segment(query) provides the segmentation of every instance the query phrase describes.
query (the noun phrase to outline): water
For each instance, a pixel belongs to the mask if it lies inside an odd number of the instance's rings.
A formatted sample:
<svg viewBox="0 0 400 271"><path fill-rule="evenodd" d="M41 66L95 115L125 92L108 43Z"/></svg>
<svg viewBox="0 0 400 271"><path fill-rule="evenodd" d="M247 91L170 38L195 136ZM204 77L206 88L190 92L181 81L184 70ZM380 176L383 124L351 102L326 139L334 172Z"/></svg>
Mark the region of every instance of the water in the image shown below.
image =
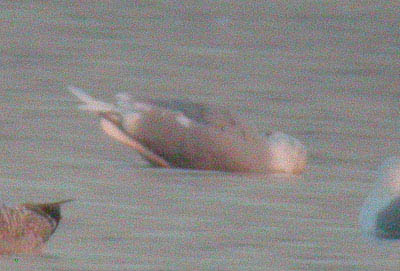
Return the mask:
<svg viewBox="0 0 400 271"><path fill-rule="evenodd" d="M53 2L17 3L7 1L0 4L3 19L1 30L0 130L0 181L2 202L10 205L26 201L49 201L73 198L77 201L64 206L61 224L41 256L4 256L0 265L6 270L191 270L398 270L399 243L374 244L362 239L357 222L360 206L376 179L374 171L384 158L400 154L399 125L399 7L377 1L361 4L353 2L339 6L327 1L268 3L239 1L230 5L217 1L208 4L167 2L160 3L138 2L127 5L104 2L72 4ZM227 173L156 169L150 167L135 153L104 135L96 117L77 110L77 100L66 91L67 84L82 87L101 100L111 101L116 93L127 91L139 96L171 98L183 98L226 106L238 112L259 128L262 133L278 130L294 135L306 144L310 153L308 171L299 177L286 175L239 175Z"/></svg>

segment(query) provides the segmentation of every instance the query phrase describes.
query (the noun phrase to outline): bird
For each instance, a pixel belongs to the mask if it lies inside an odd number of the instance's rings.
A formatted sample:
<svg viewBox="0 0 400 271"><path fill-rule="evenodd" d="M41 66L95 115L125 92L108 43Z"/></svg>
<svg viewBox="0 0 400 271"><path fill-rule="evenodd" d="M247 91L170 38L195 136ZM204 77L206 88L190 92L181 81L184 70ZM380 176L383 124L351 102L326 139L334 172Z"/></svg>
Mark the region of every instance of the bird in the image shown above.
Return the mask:
<svg viewBox="0 0 400 271"><path fill-rule="evenodd" d="M97 100L89 95L82 89L70 86L66 88L81 101L80 109L95 113L100 117L101 127L107 135L137 151L142 157L153 165L166 168L177 168L231 172L286 173L299 174L304 171L307 159L307 152L305 146L297 139L281 132L273 132L266 138L260 135L255 127L251 126L243 119L226 108L193 102L189 100L133 99L128 93L119 93L115 95L117 103L113 104Z"/></svg>
<svg viewBox="0 0 400 271"><path fill-rule="evenodd" d="M72 199L65 200L51 203L26 203L13 207L9 207L3 204L0 207L0 254L34 254L39 253L56 229L61 219L61 215L60 206L65 203L72 201Z"/></svg>
<svg viewBox="0 0 400 271"><path fill-rule="evenodd" d="M362 206L359 217L359 222L363 236L371 240L385 241L392 240L396 240L400 239L400 157L392 157L385 160L383 164L379 168L377 172L378 180Z"/></svg>

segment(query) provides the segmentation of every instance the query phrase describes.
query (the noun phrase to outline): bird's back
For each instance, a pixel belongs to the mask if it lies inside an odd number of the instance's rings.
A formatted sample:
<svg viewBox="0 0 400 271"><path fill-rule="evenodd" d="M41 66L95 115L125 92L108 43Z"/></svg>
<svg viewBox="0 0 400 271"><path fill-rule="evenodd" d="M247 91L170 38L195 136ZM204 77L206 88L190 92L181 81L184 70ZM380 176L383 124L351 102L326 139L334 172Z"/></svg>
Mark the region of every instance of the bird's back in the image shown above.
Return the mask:
<svg viewBox="0 0 400 271"><path fill-rule="evenodd" d="M33 211L23 206L20 206L13 208L3 205L0 209L0 254L19 253L30 252L42 246L50 237L56 225L50 218Z"/></svg>

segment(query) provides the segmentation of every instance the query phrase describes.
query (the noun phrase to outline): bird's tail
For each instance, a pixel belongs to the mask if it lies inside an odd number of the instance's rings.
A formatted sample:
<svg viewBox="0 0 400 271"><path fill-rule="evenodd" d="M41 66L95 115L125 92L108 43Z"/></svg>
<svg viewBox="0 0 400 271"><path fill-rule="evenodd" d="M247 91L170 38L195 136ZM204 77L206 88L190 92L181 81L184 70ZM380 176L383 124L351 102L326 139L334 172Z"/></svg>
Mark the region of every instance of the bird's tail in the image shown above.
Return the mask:
<svg viewBox="0 0 400 271"><path fill-rule="evenodd" d="M88 111L96 113L117 113L120 111L112 104L106 103L95 99L83 91L82 89L71 86L68 86L67 89L84 103L78 107L82 110Z"/></svg>
<svg viewBox="0 0 400 271"><path fill-rule="evenodd" d="M26 203L22 205L29 206L37 208L58 208L63 204L73 201L73 199L66 199L68 200L57 201L59 202L42 203Z"/></svg>

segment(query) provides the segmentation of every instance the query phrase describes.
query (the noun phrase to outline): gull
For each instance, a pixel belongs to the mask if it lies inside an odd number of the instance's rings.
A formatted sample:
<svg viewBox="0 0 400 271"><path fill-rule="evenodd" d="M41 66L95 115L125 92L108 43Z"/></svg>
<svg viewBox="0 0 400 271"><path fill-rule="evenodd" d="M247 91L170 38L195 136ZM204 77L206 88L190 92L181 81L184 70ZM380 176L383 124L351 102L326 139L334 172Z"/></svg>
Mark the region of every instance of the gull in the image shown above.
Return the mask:
<svg viewBox="0 0 400 271"><path fill-rule="evenodd" d="M378 170L378 180L374 188L370 193L362 206L359 217L359 221L362 233L366 238L374 240L393 240L400 239L400 157L391 157L382 164Z"/></svg>
<svg viewBox="0 0 400 271"><path fill-rule="evenodd" d="M155 166L167 168L178 168L232 172L287 173L298 174L304 171L306 165L307 155L305 146L296 138L280 132L271 133L267 138L260 135L257 130L238 116L226 109L185 100L162 100L158 99L134 100L129 94L123 93L116 94L116 103L112 104L97 100L81 89L71 86L67 89L84 103L79 108L96 114L100 117L101 127L107 135L137 151L141 156Z"/></svg>
<svg viewBox="0 0 400 271"><path fill-rule="evenodd" d="M15 207L9 207L4 204L0 206L0 254L24 254L40 252L45 243L55 231L61 219L60 205L73 200L66 200L52 203L40 203L42 204L28 203L22 204Z"/></svg>

